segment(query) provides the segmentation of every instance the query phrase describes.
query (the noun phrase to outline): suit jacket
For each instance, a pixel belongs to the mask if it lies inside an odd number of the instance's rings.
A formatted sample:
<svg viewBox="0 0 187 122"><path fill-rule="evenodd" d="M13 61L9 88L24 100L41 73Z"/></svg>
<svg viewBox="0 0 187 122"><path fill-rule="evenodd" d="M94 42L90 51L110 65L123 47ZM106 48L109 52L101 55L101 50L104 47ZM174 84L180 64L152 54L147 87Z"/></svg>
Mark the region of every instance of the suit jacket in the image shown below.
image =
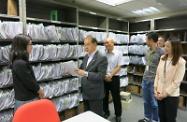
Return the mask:
<svg viewBox="0 0 187 122"><path fill-rule="evenodd" d="M37 97L38 97L38 93L37 93L40 88L35 78L35 77L32 67L31 68L30 64L26 63L25 61L20 59L16 59L13 63L12 69L13 79L13 85L15 93L15 98L16 100L25 101L33 99Z"/></svg>
<svg viewBox="0 0 187 122"><path fill-rule="evenodd" d="M101 54L99 53L101 52L97 51L96 52L93 58L90 62L87 67L86 67L88 59L89 58L88 55L85 56L82 63L80 68L88 72L88 77L82 77L81 82L81 90L82 88L83 99L88 100L96 100L103 99L105 95L104 92L104 80L106 73L108 62L107 63L107 58Z"/></svg>
<svg viewBox="0 0 187 122"><path fill-rule="evenodd" d="M163 75L164 77L164 67L165 61L161 60L160 61L158 66L157 69L154 85L154 87L157 87L157 92L161 93L162 94L166 94L166 93L170 96L171 96L175 97L180 95L180 85L183 79L185 72L185 66L186 62L181 56L178 62L174 67L172 64L171 62L171 64L167 66L166 71L166 76L164 84L163 82L162 82L164 78Z"/></svg>

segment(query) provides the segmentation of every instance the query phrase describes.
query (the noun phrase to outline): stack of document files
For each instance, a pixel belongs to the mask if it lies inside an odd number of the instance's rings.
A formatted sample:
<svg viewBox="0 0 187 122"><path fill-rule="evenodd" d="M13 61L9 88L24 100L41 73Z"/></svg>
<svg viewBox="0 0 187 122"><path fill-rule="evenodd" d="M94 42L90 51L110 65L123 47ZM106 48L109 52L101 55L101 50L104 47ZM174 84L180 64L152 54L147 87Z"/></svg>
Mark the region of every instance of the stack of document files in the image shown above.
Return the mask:
<svg viewBox="0 0 187 122"><path fill-rule="evenodd" d="M53 70L54 74L53 76L55 76L52 78L61 78L61 77L66 75L66 71L65 67L64 67L62 62L60 63L56 63L52 65L53 67L54 72Z"/></svg>
<svg viewBox="0 0 187 122"><path fill-rule="evenodd" d="M52 98L54 95L53 89L54 90L51 86L53 86L51 85L56 83L54 82L50 82L52 83L42 83L41 82L40 87L44 92L44 97L47 98Z"/></svg>
<svg viewBox="0 0 187 122"><path fill-rule="evenodd" d="M71 45L70 48L69 52L70 56L69 54L68 57L75 58L77 58L79 54L77 53L80 53L80 50L78 49L79 45Z"/></svg>
<svg viewBox="0 0 187 122"><path fill-rule="evenodd" d="M53 73L54 70L52 65L51 64L47 65L45 64L41 64L43 65L34 66L33 68L35 75L35 76L38 82L38 80L50 79L54 77L53 74L54 76L54 71Z"/></svg>
<svg viewBox="0 0 187 122"><path fill-rule="evenodd" d="M78 57L84 57L86 55L86 51L84 50L84 46L83 45L79 45L80 47L79 46L80 50L79 48L80 52L80 53Z"/></svg>
<svg viewBox="0 0 187 122"><path fill-rule="evenodd" d="M56 58L56 56L57 50L56 45L45 45L47 46L43 46L43 53L40 59L43 60L51 60L55 58Z"/></svg>
<svg viewBox="0 0 187 122"><path fill-rule="evenodd" d="M132 64L136 64L139 65L137 64L141 65L145 65L145 61L144 57L138 56L130 56L130 63Z"/></svg>
<svg viewBox="0 0 187 122"><path fill-rule="evenodd" d="M84 40L88 35L87 31L83 30L79 30L80 34L80 38L79 41L81 42L85 41Z"/></svg>
<svg viewBox="0 0 187 122"><path fill-rule="evenodd" d="M54 71L53 73L54 70L52 65L42 65L41 67L41 71L39 79L40 80L46 79L50 79L54 77L53 74L54 76Z"/></svg>
<svg viewBox="0 0 187 122"><path fill-rule="evenodd" d="M12 73L10 69L6 67L4 67L0 69L0 88L3 88L3 86L10 85L14 84L13 83Z"/></svg>
<svg viewBox="0 0 187 122"><path fill-rule="evenodd" d="M120 71L121 73L121 75L119 76L127 75L127 67L124 68L123 66Z"/></svg>
<svg viewBox="0 0 187 122"><path fill-rule="evenodd" d="M105 46L98 45L97 48L97 49L101 54L105 55L106 51L106 50Z"/></svg>
<svg viewBox="0 0 187 122"><path fill-rule="evenodd" d="M93 36L94 37L95 37L98 42L103 43L104 41L107 37L107 33L105 32L101 32L91 31L79 30L80 32L80 41L83 42L85 38L89 35Z"/></svg>
<svg viewBox="0 0 187 122"><path fill-rule="evenodd" d="M14 90L13 89L11 90L6 89L8 90L0 90L0 97L1 95L0 100L0 111L6 109L15 107L14 106L15 101L14 96Z"/></svg>
<svg viewBox="0 0 187 122"><path fill-rule="evenodd" d="M129 35L125 34L127 35L121 34L116 34L116 35L114 39L114 40L116 44L120 44L129 43Z"/></svg>
<svg viewBox="0 0 187 122"><path fill-rule="evenodd" d="M115 49L119 51L123 54L128 54L128 46L115 46Z"/></svg>
<svg viewBox="0 0 187 122"><path fill-rule="evenodd" d="M9 45L1 47L2 55L0 61L3 62L8 62L10 59L10 55L11 45Z"/></svg>
<svg viewBox="0 0 187 122"><path fill-rule="evenodd" d="M57 54L56 52L57 56L55 56L59 59L63 59L67 57L68 55L68 53L70 46L69 44L65 44L63 45L57 45Z"/></svg>
<svg viewBox="0 0 187 122"><path fill-rule="evenodd" d="M0 122L12 122L13 114L14 114L13 109L8 109L10 110L1 111L0 114Z"/></svg>
<svg viewBox="0 0 187 122"><path fill-rule="evenodd" d="M136 43L140 44L145 43L146 34L145 36L145 34L139 34L135 35L132 35L130 39L130 43Z"/></svg>
<svg viewBox="0 0 187 122"><path fill-rule="evenodd" d="M44 45L33 45L33 49L31 53L30 58L31 61L46 60L55 60L69 58L76 58L83 55L84 57L85 52L82 46L80 45L71 45L67 44L61 45L55 45L49 44L51 45L42 46Z"/></svg>
<svg viewBox="0 0 187 122"><path fill-rule="evenodd" d="M48 40L50 40L50 42L59 42L58 33L57 35L56 27L54 25L50 25L45 27L45 32L47 36Z"/></svg>
<svg viewBox="0 0 187 122"><path fill-rule="evenodd" d="M58 80L54 82L56 83L51 85L53 89L54 95L55 97L60 96L64 94L65 83L63 82L64 80L63 78L62 80Z"/></svg>
<svg viewBox="0 0 187 122"><path fill-rule="evenodd" d="M41 60L42 54L43 56L44 50L43 45L33 45L33 47L32 51L30 55L30 61L36 61Z"/></svg>
<svg viewBox="0 0 187 122"><path fill-rule="evenodd" d="M146 39L146 34L137 34L137 38L138 42L143 43L145 43Z"/></svg>
<svg viewBox="0 0 187 122"><path fill-rule="evenodd" d="M73 58L74 56L76 45L71 45L69 46L68 55L67 54L66 58Z"/></svg>
<svg viewBox="0 0 187 122"><path fill-rule="evenodd" d="M45 40L51 41L49 40L48 40L47 36L45 32L45 28L43 24L42 23L40 24L29 24L31 23L27 24L27 33L30 37L31 35L32 40L35 40L40 41L44 40L47 41Z"/></svg>
<svg viewBox="0 0 187 122"><path fill-rule="evenodd" d="M96 38L97 41L101 43L102 43L105 41L103 40L107 38L107 33L105 32L97 32L93 31L89 31L88 30L87 35L91 35Z"/></svg>
<svg viewBox="0 0 187 122"><path fill-rule="evenodd" d="M120 80L120 87L124 87L128 85L128 77L121 77Z"/></svg>
<svg viewBox="0 0 187 122"><path fill-rule="evenodd" d="M79 89L79 79L77 78L73 78L71 79L70 80L70 81L68 85L68 92L74 91Z"/></svg>
<svg viewBox="0 0 187 122"><path fill-rule="evenodd" d="M129 53L131 54L135 54L144 55L145 54L145 50L147 50L147 46L145 45L130 45L129 48Z"/></svg>
<svg viewBox="0 0 187 122"><path fill-rule="evenodd" d="M23 26L22 22L5 22L7 21L1 22L0 20L0 39L12 39L18 34L23 33Z"/></svg>
<svg viewBox="0 0 187 122"><path fill-rule="evenodd" d="M36 80L39 80L41 72L41 63L40 63L36 65L32 65L32 68L34 72Z"/></svg>
<svg viewBox="0 0 187 122"><path fill-rule="evenodd" d="M52 99L52 101L55 105L58 112L63 111L63 110L73 108L73 107L78 105L79 103L79 98L78 100L79 96L79 93L73 93L75 94L71 94L64 96Z"/></svg>
<svg viewBox="0 0 187 122"><path fill-rule="evenodd" d="M57 32L59 40L62 41L78 41L79 39L79 32L78 28L68 28L56 27Z"/></svg>
<svg viewBox="0 0 187 122"><path fill-rule="evenodd" d="M79 93L75 93L77 94L71 94L70 97L71 101L70 99L70 104L68 106L69 109L73 108L74 106L78 106L79 104Z"/></svg>
<svg viewBox="0 0 187 122"><path fill-rule="evenodd" d="M129 56L123 56L122 61L123 59L124 65L129 65L130 61L130 60Z"/></svg>
<svg viewBox="0 0 187 122"><path fill-rule="evenodd" d="M73 57L76 58L81 57L83 54L83 50L84 52L82 45L75 45L75 48Z"/></svg>
<svg viewBox="0 0 187 122"><path fill-rule="evenodd" d="M44 96L47 98L52 98L54 97L63 95L63 94L71 92L79 89L79 82L78 78L73 78L71 79L65 79L52 82L45 83L41 83L40 86L42 90L43 88L44 92Z"/></svg>

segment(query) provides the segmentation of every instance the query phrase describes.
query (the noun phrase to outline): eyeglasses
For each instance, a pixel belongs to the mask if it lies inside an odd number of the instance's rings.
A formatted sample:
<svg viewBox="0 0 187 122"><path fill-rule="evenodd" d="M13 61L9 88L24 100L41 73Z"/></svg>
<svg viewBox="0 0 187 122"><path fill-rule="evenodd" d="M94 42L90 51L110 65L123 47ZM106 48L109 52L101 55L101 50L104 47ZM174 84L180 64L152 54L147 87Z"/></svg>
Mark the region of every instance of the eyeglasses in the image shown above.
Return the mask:
<svg viewBox="0 0 187 122"><path fill-rule="evenodd" d="M84 47L92 45L90 43L88 44L84 44Z"/></svg>

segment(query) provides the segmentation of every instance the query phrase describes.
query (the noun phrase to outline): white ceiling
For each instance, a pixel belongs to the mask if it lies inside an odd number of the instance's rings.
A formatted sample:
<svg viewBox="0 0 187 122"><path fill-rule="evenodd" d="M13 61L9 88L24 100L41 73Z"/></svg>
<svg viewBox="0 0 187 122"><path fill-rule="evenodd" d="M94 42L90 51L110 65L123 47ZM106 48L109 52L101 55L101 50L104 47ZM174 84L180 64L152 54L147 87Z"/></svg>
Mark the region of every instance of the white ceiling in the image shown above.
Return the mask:
<svg viewBox="0 0 187 122"><path fill-rule="evenodd" d="M131 12L133 11L145 8L151 7L151 6L156 8L160 10L161 12L158 14L169 13L176 11L183 10L187 9L187 0L134 0L130 2L119 5L114 7L103 3L101 3L95 0L58 0L64 3L72 5L80 7L79 8L95 12L97 12L114 16L127 19L132 18L142 17L144 16L137 15ZM148 16L150 16L149 14Z"/></svg>

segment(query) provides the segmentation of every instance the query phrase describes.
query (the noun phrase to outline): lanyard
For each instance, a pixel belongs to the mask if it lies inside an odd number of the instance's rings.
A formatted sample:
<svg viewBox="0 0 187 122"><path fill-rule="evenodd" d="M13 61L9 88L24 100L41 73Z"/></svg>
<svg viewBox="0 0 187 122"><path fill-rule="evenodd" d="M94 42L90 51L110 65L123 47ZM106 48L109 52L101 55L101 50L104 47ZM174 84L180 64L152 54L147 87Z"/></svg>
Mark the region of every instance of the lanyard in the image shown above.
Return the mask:
<svg viewBox="0 0 187 122"><path fill-rule="evenodd" d="M167 64L167 60L165 60L164 69L164 81L166 78L166 70ZM172 61L173 60L171 60L168 65L169 66Z"/></svg>
<svg viewBox="0 0 187 122"><path fill-rule="evenodd" d="M150 49L148 57L148 63L149 65L152 60L152 55L153 53Z"/></svg>

